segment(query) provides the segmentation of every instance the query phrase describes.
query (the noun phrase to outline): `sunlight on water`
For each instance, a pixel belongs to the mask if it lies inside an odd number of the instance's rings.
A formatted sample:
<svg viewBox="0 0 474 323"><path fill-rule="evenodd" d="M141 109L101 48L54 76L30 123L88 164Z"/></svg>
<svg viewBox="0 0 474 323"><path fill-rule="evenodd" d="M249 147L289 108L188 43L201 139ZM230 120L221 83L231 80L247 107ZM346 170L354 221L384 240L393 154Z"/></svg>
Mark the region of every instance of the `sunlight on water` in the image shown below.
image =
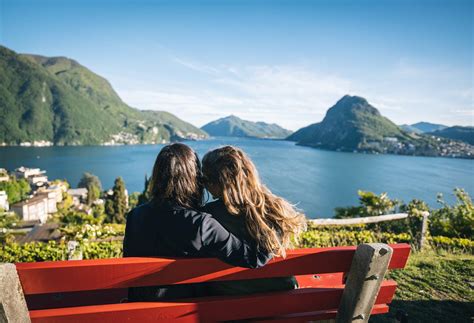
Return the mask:
<svg viewBox="0 0 474 323"><path fill-rule="evenodd" d="M201 156L209 150L227 144L235 145L244 149L254 161L264 181L273 192L286 198L304 211L308 217L331 217L335 207L353 205L357 204L357 189L368 190L378 193L387 192L390 197L408 201L413 198L423 199L432 206L436 206L436 193L443 193L449 202L453 201L452 190L456 187L464 188L470 193L474 192L474 162L470 160L384 155L369 155L326 151L297 146L293 142L265 140L232 138L216 138L204 141L187 141ZM130 192L143 190L145 173L150 175L154 160L162 145L141 145L108 147L94 146L72 147L0 147L0 166L11 170L20 166L37 167L47 170L50 179L66 178L75 188L83 172L87 171L99 176L105 189L111 187L115 178L119 176L123 177Z"/></svg>

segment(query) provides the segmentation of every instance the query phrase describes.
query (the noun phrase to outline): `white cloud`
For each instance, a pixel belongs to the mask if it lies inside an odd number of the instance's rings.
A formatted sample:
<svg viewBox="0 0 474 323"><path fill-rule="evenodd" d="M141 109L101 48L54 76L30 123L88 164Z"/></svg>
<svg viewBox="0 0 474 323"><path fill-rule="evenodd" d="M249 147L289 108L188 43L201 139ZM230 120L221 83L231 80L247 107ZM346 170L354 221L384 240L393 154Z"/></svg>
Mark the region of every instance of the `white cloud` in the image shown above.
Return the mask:
<svg viewBox="0 0 474 323"><path fill-rule="evenodd" d="M402 59L390 70L385 71L380 70L381 80L368 79L363 75L356 75L349 79L333 73L324 72L305 65L244 65L232 64L212 66L192 60L170 55L170 59L179 73L183 73L185 77L173 82L160 79L160 85L155 87L145 83L135 87L128 85L118 91L124 100L133 106L145 109L166 110L189 122L201 126L217 118L233 114L248 120L276 123L288 129L295 130L312 123L321 121L328 108L335 104L345 94L359 95L365 97L371 104L380 109L381 113L397 123L413 123L421 120L426 121L455 124L467 124L466 116L472 116L472 110L465 108L468 101L472 102L472 87L452 80L459 80L459 71L424 65L418 66ZM442 72L443 77L434 77Z"/></svg>
<svg viewBox="0 0 474 323"><path fill-rule="evenodd" d="M210 66L200 63L188 60L183 59L178 57L172 57L172 60L176 63L195 71L208 74L216 74L220 71Z"/></svg>
<svg viewBox="0 0 474 323"><path fill-rule="evenodd" d="M174 58L175 63L194 71L209 75L209 80L203 84L197 84L193 87L185 90L180 88L168 88L140 90L121 90L120 94L126 102L141 108L166 110L200 126L215 118L235 114L247 120L273 122L293 130L321 120L329 106L333 105L341 96L350 92L351 86L350 82L335 75L329 75L312 71L300 66L226 66L214 67Z"/></svg>

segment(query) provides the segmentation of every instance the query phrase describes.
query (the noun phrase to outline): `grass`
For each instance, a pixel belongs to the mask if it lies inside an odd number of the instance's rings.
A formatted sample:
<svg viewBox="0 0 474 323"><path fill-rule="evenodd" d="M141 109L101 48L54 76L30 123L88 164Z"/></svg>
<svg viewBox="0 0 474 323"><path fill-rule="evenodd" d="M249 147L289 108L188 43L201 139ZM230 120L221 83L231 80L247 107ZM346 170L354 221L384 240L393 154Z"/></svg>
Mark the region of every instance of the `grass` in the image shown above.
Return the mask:
<svg viewBox="0 0 474 323"><path fill-rule="evenodd" d="M474 312L474 255L462 254L437 253L433 251L425 251L412 254L405 269L401 270L395 270L389 273L388 277L397 281L398 285L396 295L390 307L390 314L373 316L370 322L397 322L396 315L404 312L409 322L473 322Z"/></svg>

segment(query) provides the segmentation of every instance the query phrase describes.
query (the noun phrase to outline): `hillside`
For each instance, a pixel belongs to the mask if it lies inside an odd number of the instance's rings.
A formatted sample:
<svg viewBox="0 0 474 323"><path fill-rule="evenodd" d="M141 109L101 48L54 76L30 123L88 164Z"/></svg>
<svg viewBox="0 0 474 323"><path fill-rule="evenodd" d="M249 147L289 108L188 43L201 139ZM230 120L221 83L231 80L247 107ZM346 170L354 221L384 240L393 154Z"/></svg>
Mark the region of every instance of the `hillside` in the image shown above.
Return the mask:
<svg viewBox="0 0 474 323"><path fill-rule="evenodd" d="M420 133L426 133L444 129L448 127L446 126L441 124L437 124L426 122L420 122L410 125L405 124L400 126L403 130L407 132Z"/></svg>
<svg viewBox="0 0 474 323"><path fill-rule="evenodd" d="M446 139L440 140L427 135L406 132L391 121L380 114L378 110L361 97L346 95L327 111L326 115L322 121L303 128L286 138L301 145L332 150L377 153L386 153L410 155L435 156L444 156L474 158L474 147L472 146Z"/></svg>
<svg viewBox="0 0 474 323"><path fill-rule="evenodd" d="M432 132L429 133L430 135L462 141L467 143L471 145L474 145L474 127L470 126L454 126L452 127L446 128Z"/></svg>
<svg viewBox="0 0 474 323"><path fill-rule="evenodd" d="M320 148L335 149L350 151L360 149L374 141L381 142L387 137L396 138L399 140L408 140L411 138L395 124L381 115L379 111L368 103L364 98L346 95L342 98L332 107L328 110L326 115L322 122L314 124L299 130L292 135L288 137L288 140L296 141L301 144L322 147Z"/></svg>
<svg viewBox="0 0 474 323"><path fill-rule="evenodd" d="M205 131L210 135L215 136L253 137L258 138L285 138L292 133L290 131L285 129L276 124L270 124L263 122L254 122L241 119L232 115L227 117L216 120L204 125L201 129Z"/></svg>
<svg viewBox="0 0 474 323"><path fill-rule="evenodd" d="M165 112L144 112L130 107L121 100L108 81L73 60L63 57L48 57L18 54L0 45L0 98L0 112L2 116L0 123L0 144L14 145L29 142L41 141L56 145L157 143L186 138L201 138L207 136L203 131Z"/></svg>

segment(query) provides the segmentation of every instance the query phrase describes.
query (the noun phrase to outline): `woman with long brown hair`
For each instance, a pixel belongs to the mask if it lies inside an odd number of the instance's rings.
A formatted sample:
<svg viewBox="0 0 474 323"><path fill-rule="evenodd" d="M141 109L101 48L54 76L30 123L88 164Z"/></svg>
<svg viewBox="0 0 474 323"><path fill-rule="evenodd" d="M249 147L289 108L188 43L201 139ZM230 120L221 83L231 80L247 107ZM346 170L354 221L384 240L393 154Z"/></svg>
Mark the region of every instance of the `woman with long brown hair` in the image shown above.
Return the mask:
<svg viewBox="0 0 474 323"><path fill-rule="evenodd" d="M189 147L180 143L176 143L164 147L157 156L149 186L150 201L132 210L127 216L126 230L124 240L124 257L147 257L151 256L172 257L216 257L232 265L253 268L262 266L271 258L270 254L257 248L231 233L220 224L210 215L199 211L202 206L204 189L202 182L201 166L197 154ZM194 297L205 295L202 285L186 285L160 286L130 288L129 293L129 301L146 301Z"/></svg>
<svg viewBox="0 0 474 323"><path fill-rule="evenodd" d="M203 157L203 177L205 186L216 200L206 205L204 210L209 213L227 229L238 237L252 244L259 250L275 256L285 257L287 249L292 247L294 241L302 231L306 230L306 217L298 211L286 200L273 194L261 181L256 168L252 161L241 149L231 146L226 146L209 152ZM236 282L224 282L211 284L211 293L215 295L228 294L240 294L297 288L296 280L292 277Z"/></svg>

